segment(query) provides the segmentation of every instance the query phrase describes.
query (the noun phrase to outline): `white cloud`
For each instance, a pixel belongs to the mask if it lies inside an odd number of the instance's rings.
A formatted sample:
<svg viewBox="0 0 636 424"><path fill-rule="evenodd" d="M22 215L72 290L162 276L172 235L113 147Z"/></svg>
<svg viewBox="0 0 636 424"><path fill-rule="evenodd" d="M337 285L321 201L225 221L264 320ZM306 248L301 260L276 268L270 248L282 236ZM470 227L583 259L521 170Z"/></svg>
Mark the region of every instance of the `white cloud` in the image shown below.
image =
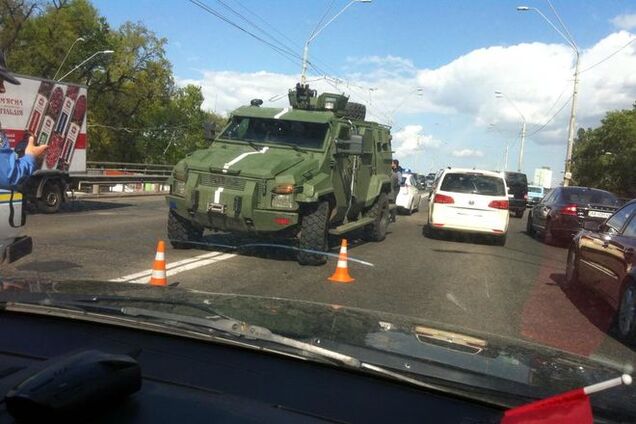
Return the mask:
<svg viewBox="0 0 636 424"><path fill-rule="evenodd" d="M453 150L452 152L452 156L460 158L470 158L468 157L480 158L484 156L483 152L479 150L467 149L463 149L459 150Z"/></svg>
<svg viewBox="0 0 636 424"><path fill-rule="evenodd" d="M636 14L621 14L623 15L618 15L609 21L617 28L624 30L631 30L636 28Z"/></svg>
<svg viewBox="0 0 636 424"><path fill-rule="evenodd" d="M393 136L392 146L395 152L396 157L401 158L406 158L420 151L426 150L430 148L438 148L442 142L430 135L425 135L423 132L423 127L420 125L407 125L402 129L394 133Z"/></svg>
<svg viewBox="0 0 636 424"><path fill-rule="evenodd" d="M395 56L355 58L348 58L346 79L355 83L344 81L337 82L315 81L310 84L319 91L344 92L351 96L351 101L367 103L368 118L385 123L398 120L414 122L409 115L434 113L470 116L473 124L465 129L466 138L473 131L493 123L504 132L517 133L520 128L521 120L515 108L504 99L495 99L494 90L502 90L527 118L529 139L538 143L565 143L570 98L572 90L573 53L569 46L562 44L524 43L509 46L494 46L473 50L438 68L416 69L412 60ZM636 97L636 42L622 49L608 60L595 65L626 45L635 35L626 31L618 31L608 35L581 53L577 126L595 126L607 110L630 108ZM202 78L194 80L178 80L178 84L193 83L202 86L205 99L204 107L222 112L226 112L255 98L262 98L266 105L287 106L286 92L298 82L298 75L263 72L202 71ZM539 134L532 133L550 119L561 107L561 111ZM268 98L282 94L277 102L268 102ZM404 152L412 145L407 143Z"/></svg>

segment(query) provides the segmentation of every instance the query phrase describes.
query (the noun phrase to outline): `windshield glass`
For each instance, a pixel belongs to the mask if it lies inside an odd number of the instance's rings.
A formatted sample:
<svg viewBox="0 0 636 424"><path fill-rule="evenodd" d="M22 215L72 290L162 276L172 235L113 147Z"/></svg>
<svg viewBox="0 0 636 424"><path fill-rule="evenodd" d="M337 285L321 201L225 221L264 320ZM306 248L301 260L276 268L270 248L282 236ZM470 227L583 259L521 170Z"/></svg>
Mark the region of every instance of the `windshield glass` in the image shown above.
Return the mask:
<svg viewBox="0 0 636 424"><path fill-rule="evenodd" d="M137 0L0 0L0 293L6 299L37 291L41 308L64 307L85 313L86 304L65 304L59 296L120 296L120 300L94 300L98 314L123 314L123 321L146 320L181 337L191 337L190 327L174 317L245 322L301 342L362 357L402 375L464 388L473 397L498 396L500 406L583 387L636 370L636 208L620 209L636 198L636 2L605 0L460 1L382 0ZM636 423L636 384L590 397L595 412L608 408L621 421ZM131 308L146 310L143 316L125 315ZM261 349L283 349L259 339ZM40 352L24 352L25 357L46 359ZM42 345L34 339L24 348Z"/></svg>
<svg viewBox="0 0 636 424"><path fill-rule="evenodd" d="M241 117L234 117L229 125L220 137L221 139L248 141L257 143L289 145L289 144L304 148L319 149L322 147L328 128L327 124L293 121L288 121L277 119L272 119Z"/></svg>
<svg viewBox="0 0 636 424"><path fill-rule="evenodd" d="M441 190L446 191L460 193L468 193L491 196L503 196L506 194L503 178L497 177L475 174L447 173L441 183Z"/></svg>

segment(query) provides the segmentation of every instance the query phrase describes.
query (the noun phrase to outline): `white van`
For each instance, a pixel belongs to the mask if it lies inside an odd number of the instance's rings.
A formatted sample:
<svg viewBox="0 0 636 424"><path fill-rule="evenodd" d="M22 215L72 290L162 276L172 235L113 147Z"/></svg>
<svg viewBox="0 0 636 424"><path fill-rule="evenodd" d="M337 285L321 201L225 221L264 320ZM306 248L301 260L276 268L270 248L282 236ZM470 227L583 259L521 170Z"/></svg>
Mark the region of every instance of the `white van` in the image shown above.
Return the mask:
<svg viewBox="0 0 636 424"><path fill-rule="evenodd" d="M13 262L31 253L32 249L32 238L23 235L23 229L25 222L25 217L23 209L23 197L21 193L4 190L0 190L0 265Z"/></svg>
<svg viewBox="0 0 636 424"><path fill-rule="evenodd" d="M509 221L509 203L506 182L503 174L484 170L448 168L444 171L430 196L428 222L425 229L429 235L442 231L458 231L493 235L498 245L505 245Z"/></svg>

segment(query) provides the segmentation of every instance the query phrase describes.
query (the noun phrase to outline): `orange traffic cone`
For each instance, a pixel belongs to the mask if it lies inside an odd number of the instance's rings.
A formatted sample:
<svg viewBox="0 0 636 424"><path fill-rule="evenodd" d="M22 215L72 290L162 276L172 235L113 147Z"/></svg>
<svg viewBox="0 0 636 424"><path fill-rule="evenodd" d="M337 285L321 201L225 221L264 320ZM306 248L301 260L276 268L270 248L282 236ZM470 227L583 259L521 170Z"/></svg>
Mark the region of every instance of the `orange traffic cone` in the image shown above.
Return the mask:
<svg viewBox="0 0 636 424"><path fill-rule="evenodd" d="M340 251L338 260L337 267L334 273L329 279L331 282L348 283L353 282L355 279L350 276L348 270L347 239L342 239Z"/></svg>
<svg viewBox="0 0 636 424"><path fill-rule="evenodd" d="M150 285L155 286L167 286L166 266L165 257L165 245L164 241L159 241L157 247L155 259L152 268L152 272L150 280Z"/></svg>

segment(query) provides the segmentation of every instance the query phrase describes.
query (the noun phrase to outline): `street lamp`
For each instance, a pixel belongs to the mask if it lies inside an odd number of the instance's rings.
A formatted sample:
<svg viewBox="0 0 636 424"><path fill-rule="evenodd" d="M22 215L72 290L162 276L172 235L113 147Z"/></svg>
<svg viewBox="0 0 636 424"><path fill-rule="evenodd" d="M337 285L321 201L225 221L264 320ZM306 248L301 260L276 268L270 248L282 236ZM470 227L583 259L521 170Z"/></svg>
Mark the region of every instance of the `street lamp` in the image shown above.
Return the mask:
<svg viewBox="0 0 636 424"><path fill-rule="evenodd" d="M533 11L537 13L565 40L575 53L575 64L573 90L571 108L568 129L568 140L564 175L563 186L568 186L572 176L571 170L575 128L576 124L576 103L578 91L579 75L579 69L580 51L569 31L568 31L560 17L550 2L548 2L559 22L565 31L565 34L555 26L556 25L538 9L533 7L523 6L517 7L517 11L523 12L528 11Z"/></svg>
<svg viewBox="0 0 636 424"><path fill-rule="evenodd" d="M504 157L504 163L503 170L505 171L507 170L509 149L511 144L507 141L506 141ZM488 128L494 130L502 136L507 137L494 123L490 123Z"/></svg>
<svg viewBox="0 0 636 424"><path fill-rule="evenodd" d="M519 114L521 116L522 120L521 140L518 164L518 171L522 172L523 157L526 133L527 123L526 119L522 112L519 109L503 92L499 91L495 91L495 96L498 98L505 98L513 107Z"/></svg>
<svg viewBox="0 0 636 424"><path fill-rule="evenodd" d="M308 56L309 44L316 38L319 33L323 30L330 24L347 9L354 3L371 3L372 0L351 0L347 5L336 14L327 22L319 28L316 28L309 37L305 43L304 47L302 68L301 79L301 84L305 85L306 81L306 74L308 62Z"/></svg>
<svg viewBox="0 0 636 424"><path fill-rule="evenodd" d="M55 74L53 78L54 81L61 70L75 44L80 41L84 42L86 40L82 37L78 37L72 44L68 50Z"/></svg>
<svg viewBox="0 0 636 424"><path fill-rule="evenodd" d="M414 95L414 94L420 97L424 96L423 95L423 88L417 88L407 93L401 103L400 103L390 112L389 119L389 125L393 125L395 113L409 100L410 96Z"/></svg>
<svg viewBox="0 0 636 424"><path fill-rule="evenodd" d="M95 57L101 54L111 54L115 52L112 50L102 50L104 51L100 51L96 52L92 55L73 68L72 70L67 73L59 79L60 82L66 78L69 75L82 66L86 63L93 59Z"/></svg>

